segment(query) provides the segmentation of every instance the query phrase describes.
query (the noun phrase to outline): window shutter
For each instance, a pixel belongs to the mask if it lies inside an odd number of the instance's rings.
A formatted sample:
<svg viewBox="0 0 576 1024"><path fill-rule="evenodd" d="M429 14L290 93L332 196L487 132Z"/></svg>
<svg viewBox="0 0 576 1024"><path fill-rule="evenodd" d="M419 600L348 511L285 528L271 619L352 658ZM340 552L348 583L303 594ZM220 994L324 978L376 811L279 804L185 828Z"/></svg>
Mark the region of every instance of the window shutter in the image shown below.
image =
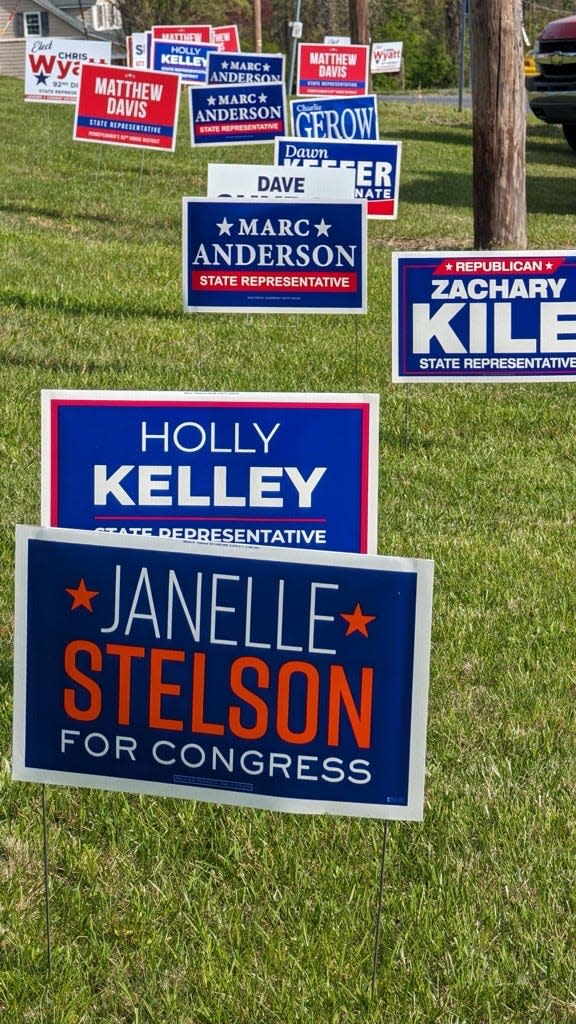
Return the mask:
<svg viewBox="0 0 576 1024"><path fill-rule="evenodd" d="M15 36L18 38L24 37L24 17L22 12L17 12L15 16L14 25Z"/></svg>
<svg viewBox="0 0 576 1024"><path fill-rule="evenodd" d="M49 36L49 16L47 12L43 11L40 14L41 34L44 38Z"/></svg>

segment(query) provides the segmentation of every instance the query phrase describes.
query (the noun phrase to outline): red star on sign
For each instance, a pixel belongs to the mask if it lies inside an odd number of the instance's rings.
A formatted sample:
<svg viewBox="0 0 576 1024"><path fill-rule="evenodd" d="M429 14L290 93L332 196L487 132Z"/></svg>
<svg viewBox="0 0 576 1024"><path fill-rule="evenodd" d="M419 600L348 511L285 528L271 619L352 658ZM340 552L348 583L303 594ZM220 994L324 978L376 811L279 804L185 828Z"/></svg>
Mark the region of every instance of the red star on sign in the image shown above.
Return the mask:
<svg viewBox="0 0 576 1024"><path fill-rule="evenodd" d="M76 588L65 588L67 593L74 599L70 610L74 610L80 607L86 608L89 612L93 612L92 604L92 600L99 595L99 591L92 591L87 589L84 578L82 578Z"/></svg>
<svg viewBox="0 0 576 1024"><path fill-rule="evenodd" d="M357 603L352 613L340 613L340 615L348 624L347 630L345 635L348 636L357 631L361 633L363 636L368 637L367 624L377 617L364 614L359 603Z"/></svg>

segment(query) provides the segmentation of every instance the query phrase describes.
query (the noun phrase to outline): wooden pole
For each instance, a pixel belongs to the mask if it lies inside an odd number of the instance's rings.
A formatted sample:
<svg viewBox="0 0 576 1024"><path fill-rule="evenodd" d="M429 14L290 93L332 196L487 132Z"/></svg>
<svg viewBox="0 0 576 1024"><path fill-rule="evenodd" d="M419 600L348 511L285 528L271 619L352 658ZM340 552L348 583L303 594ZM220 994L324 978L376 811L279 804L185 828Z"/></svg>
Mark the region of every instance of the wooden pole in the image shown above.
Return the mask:
<svg viewBox="0 0 576 1024"><path fill-rule="evenodd" d="M521 0L471 0L471 10L473 138L473 185L474 245L480 249L518 249L526 247L526 183L525 166L526 104L523 67Z"/></svg>
<svg viewBox="0 0 576 1024"><path fill-rule="evenodd" d="M262 53L262 31L261 8L261 0L253 0L254 20L253 18L254 26L254 52L258 53Z"/></svg>

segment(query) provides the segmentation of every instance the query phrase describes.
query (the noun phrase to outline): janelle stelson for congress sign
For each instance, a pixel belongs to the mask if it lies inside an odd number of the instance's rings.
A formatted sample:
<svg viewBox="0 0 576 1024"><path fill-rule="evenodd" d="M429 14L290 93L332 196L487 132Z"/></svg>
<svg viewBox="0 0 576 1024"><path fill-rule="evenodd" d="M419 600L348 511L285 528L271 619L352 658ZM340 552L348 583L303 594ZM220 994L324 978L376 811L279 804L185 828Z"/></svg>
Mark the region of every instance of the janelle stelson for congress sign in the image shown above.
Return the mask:
<svg viewBox="0 0 576 1024"><path fill-rule="evenodd" d="M310 551L227 549L152 538L122 537L39 527L17 527L14 735L14 778L22 780L154 794L286 811L407 819L422 818L433 563L423 560Z"/></svg>

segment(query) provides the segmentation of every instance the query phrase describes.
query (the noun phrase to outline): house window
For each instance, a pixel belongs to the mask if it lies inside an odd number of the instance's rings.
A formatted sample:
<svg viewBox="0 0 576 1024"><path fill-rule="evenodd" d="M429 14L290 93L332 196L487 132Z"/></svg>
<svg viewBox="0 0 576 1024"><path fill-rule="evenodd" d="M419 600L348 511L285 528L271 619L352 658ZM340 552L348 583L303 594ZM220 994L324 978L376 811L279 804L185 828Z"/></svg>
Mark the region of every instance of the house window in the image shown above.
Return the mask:
<svg viewBox="0 0 576 1024"><path fill-rule="evenodd" d="M96 29L101 30L120 28L122 24L121 15L116 5L108 0L98 0L93 7L93 24Z"/></svg>
<svg viewBox="0 0 576 1024"><path fill-rule="evenodd" d="M25 36L42 36L42 29L40 12L24 12L23 16L24 26L24 32Z"/></svg>

